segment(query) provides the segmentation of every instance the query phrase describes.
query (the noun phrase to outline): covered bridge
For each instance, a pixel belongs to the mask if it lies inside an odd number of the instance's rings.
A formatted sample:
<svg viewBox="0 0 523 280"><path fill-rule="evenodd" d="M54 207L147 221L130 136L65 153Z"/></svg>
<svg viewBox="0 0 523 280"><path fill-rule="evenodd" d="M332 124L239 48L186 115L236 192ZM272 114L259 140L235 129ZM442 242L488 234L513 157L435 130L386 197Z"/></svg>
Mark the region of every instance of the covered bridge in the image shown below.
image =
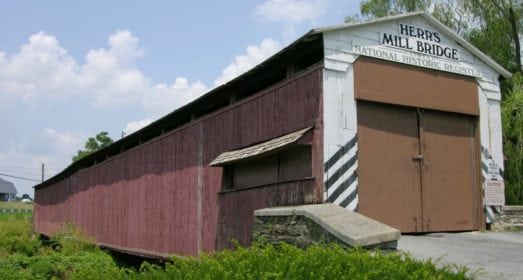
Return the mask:
<svg viewBox="0 0 523 280"><path fill-rule="evenodd" d="M95 237L98 243L111 248L144 255L182 254L189 255L230 247L232 238L243 244L250 244L254 210L274 206L325 203L334 203L400 229L404 232L460 231L483 229L491 217L493 207L484 204L483 189L488 180L502 181L503 156L501 131L499 78L511 76L506 70L428 14L413 13L361 23L314 29L251 70L182 107L144 128L71 165L54 177L36 186L34 219L36 231L49 236L67 222L73 222Z"/></svg>

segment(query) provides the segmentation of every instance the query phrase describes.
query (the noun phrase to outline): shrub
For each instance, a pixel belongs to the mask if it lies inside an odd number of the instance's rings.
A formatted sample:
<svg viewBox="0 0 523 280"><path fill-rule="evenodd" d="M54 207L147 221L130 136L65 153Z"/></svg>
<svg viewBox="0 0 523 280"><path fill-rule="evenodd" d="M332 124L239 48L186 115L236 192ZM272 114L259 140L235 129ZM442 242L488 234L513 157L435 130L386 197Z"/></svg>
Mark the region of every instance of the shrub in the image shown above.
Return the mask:
<svg viewBox="0 0 523 280"><path fill-rule="evenodd" d="M234 252L229 250L208 254L204 254L198 258L177 256L163 266L144 262L139 270L119 267L111 255L94 246L92 241L80 230L71 225L66 227L50 240L51 247L43 245L31 232L31 227L27 220L14 217L10 224L0 223L0 279L7 279L110 279L114 280L125 279L240 279L466 279L466 269L446 266L438 269L431 261L419 262L402 253L385 253L378 251L367 251L360 249L345 250L337 245L312 246L304 250L284 243L276 247L270 246L255 245L249 248L238 247Z"/></svg>
<svg viewBox="0 0 523 280"><path fill-rule="evenodd" d="M407 255L399 253L383 253L378 251L370 252L359 249L346 251L337 245L321 246L313 246L303 250L290 245L283 244L277 248L270 246L265 247L255 246L251 248L239 248L235 251L224 251L202 256L198 259L183 257L176 257L169 263L165 265L165 269L154 265L144 265L140 272L140 279L467 279L465 268L444 267L438 270L430 261L421 262L413 259Z"/></svg>
<svg viewBox="0 0 523 280"><path fill-rule="evenodd" d="M11 254L18 253L30 256L36 254L41 245L40 239L32 231L32 227L24 215L0 214L5 215L0 221L0 257L4 257Z"/></svg>

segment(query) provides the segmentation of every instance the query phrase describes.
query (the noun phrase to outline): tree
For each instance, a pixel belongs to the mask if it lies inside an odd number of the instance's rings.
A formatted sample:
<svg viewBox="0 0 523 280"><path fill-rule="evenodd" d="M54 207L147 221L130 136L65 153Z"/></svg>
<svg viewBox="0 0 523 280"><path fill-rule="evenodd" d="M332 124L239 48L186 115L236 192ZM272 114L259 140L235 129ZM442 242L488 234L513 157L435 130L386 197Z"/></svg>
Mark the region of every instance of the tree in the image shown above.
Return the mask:
<svg viewBox="0 0 523 280"><path fill-rule="evenodd" d="M362 15L367 18L381 17L399 14L407 12L411 12L427 10L430 5L431 1L425 0L365 0L360 3L360 10Z"/></svg>
<svg viewBox="0 0 523 280"><path fill-rule="evenodd" d="M504 177L505 181L506 199L507 204L519 204L523 203L523 77L519 73L514 76L514 90L507 93L502 105L502 118L504 137L504 154L507 159L505 167L505 173Z"/></svg>
<svg viewBox="0 0 523 280"><path fill-rule="evenodd" d="M476 16L481 24L480 28L474 30L469 37L470 41L483 51L489 55L510 71L522 73L520 36L519 33L522 27L523 1L519 0L466 0L470 2L470 12ZM501 41L496 41L501 38ZM494 48L493 43L496 45Z"/></svg>
<svg viewBox="0 0 523 280"><path fill-rule="evenodd" d="M95 137L90 137L85 144L85 150L79 150L77 154L78 155L73 156L72 161L75 162L81 159L90 154L106 147L113 143L114 141L109 137L107 132L101 131L103 132L98 133Z"/></svg>

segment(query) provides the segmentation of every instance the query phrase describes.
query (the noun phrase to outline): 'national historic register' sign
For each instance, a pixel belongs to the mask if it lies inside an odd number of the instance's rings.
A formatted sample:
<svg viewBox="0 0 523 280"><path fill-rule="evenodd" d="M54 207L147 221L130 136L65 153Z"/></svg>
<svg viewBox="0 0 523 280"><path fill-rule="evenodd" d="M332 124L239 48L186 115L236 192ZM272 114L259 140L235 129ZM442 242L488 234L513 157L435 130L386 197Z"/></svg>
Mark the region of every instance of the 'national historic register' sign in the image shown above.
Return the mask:
<svg viewBox="0 0 523 280"><path fill-rule="evenodd" d="M384 59L391 61L443 71L476 77L482 77L482 73L478 70L466 63L460 61L460 50L442 43L443 37L441 33L412 25L403 23L399 23L397 33L383 32L378 32L379 40L379 46L365 46L354 44L352 48L352 52L362 55Z"/></svg>

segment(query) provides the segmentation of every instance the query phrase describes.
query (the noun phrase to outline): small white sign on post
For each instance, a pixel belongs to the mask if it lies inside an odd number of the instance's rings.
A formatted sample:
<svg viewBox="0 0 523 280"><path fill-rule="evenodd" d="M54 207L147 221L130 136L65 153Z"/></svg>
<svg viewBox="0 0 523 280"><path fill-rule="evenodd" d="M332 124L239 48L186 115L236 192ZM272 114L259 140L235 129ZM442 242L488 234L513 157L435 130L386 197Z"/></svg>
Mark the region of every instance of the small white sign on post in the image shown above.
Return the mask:
<svg viewBox="0 0 523 280"><path fill-rule="evenodd" d="M486 205L497 206L501 206L505 205L505 200L504 183L503 181L493 180L487 180L485 183L485 203Z"/></svg>
<svg viewBox="0 0 523 280"><path fill-rule="evenodd" d="M499 171L499 167L497 163L496 163L492 160L490 160L489 163L488 170L488 174L490 177L491 178L495 178L500 175Z"/></svg>

